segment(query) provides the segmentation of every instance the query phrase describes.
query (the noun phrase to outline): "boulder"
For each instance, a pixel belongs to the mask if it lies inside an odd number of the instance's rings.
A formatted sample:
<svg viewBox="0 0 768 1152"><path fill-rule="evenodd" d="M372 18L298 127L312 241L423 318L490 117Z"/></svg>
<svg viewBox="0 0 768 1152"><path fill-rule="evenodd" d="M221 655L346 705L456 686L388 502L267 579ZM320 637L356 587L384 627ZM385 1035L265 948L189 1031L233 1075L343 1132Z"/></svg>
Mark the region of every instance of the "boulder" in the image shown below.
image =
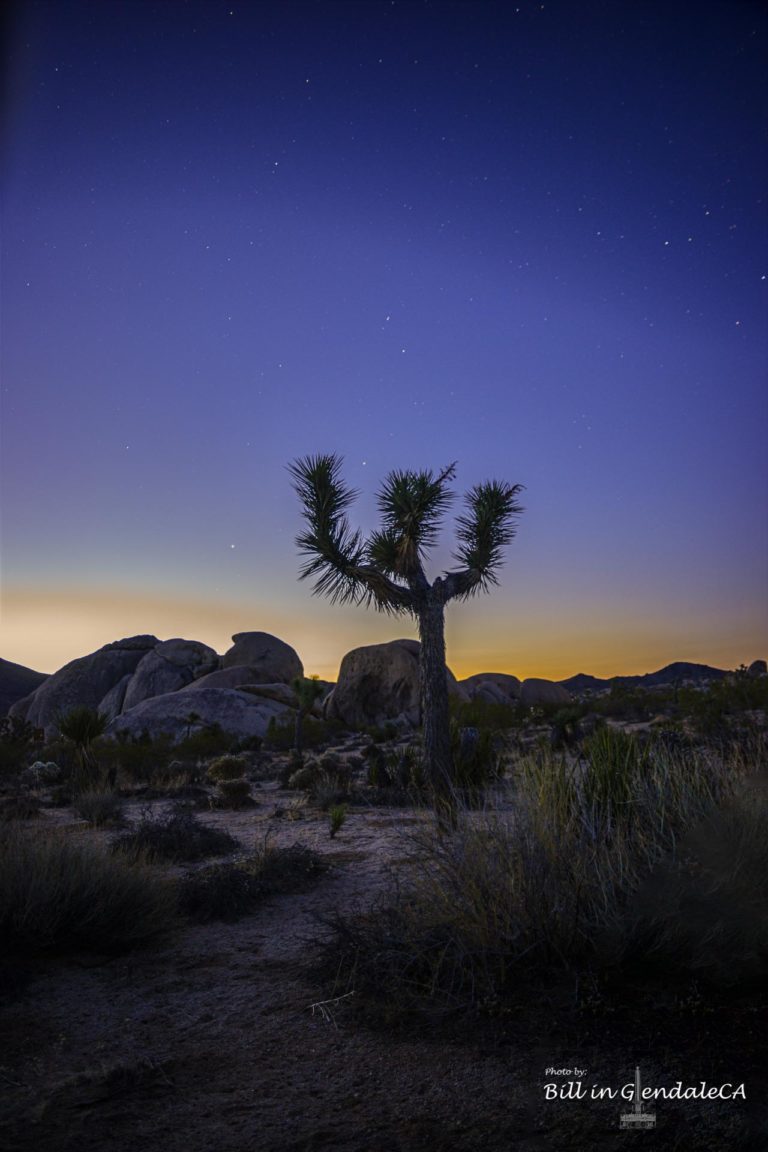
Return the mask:
<svg viewBox="0 0 768 1152"><path fill-rule="evenodd" d="M374 726L390 721L416 726L420 721L420 690L419 671L420 643L409 638L386 643L366 646L355 649L346 654L342 661L336 686L326 698L324 712L326 718L339 720L350 728ZM453 674L448 670L449 692L466 699Z"/></svg>
<svg viewBox="0 0 768 1152"><path fill-rule="evenodd" d="M292 688L288 684L276 683L274 684L244 684L239 687L239 691L252 695L276 701L296 711L297 705L297 698Z"/></svg>
<svg viewBox="0 0 768 1152"><path fill-rule="evenodd" d="M179 690L198 678L216 670L219 665L219 657L213 649L200 642L176 638L159 643L154 648L145 654L136 668L127 687L120 711L127 711L147 699Z"/></svg>
<svg viewBox="0 0 768 1152"><path fill-rule="evenodd" d="M751 663L748 668L747 673L750 677L756 678L763 676L768 675L768 665L764 659L758 659Z"/></svg>
<svg viewBox="0 0 768 1152"><path fill-rule="evenodd" d="M232 635L233 646L223 655L221 663L223 670L238 666L247 666L253 675L253 683L289 683L292 679L303 675L303 665L298 655L293 648L278 638L263 632L245 632Z"/></svg>
<svg viewBox="0 0 768 1152"><path fill-rule="evenodd" d="M493 703L512 704L519 702L521 683L519 679L511 674L495 673L478 673L459 682L470 699L478 699Z"/></svg>
<svg viewBox="0 0 768 1152"><path fill-rule="evenodd" d="M532 706L552 704L561 704L566 705L572 701L571 694L562 685L545 679L535 678L528 678L521 683L520 700L522 704L528 707Z"/></svg>
<svg viewBox="0 0 768 1152"><path fill-rule="evenodd" d="M233 689L208 688L200 690L185 689L149 698L114 719L107 728L106 735L115 736L124 733L136 739L146 732L154 739L165 733L175 742L181 741L188 733L198 731L201 726L217 724L227 733L241 739L253 736L264 737L271 718L288 714L288 708L274 700L249 695ZM194 713L195 719L189 720Z"/></svg>
<svg viewBox="0 0 768 1152"><path fill-rule="evenodd" d="M246 685L256 685L260 683L258 672L255 672L245 665L240 665L213 671L197 679L187 687L185 691L198 691L205 688L229 689L240 688Z"/></svg>
<svg viewBox="0 0 768 1152"><path fill-rule="evenodd" d="M133 672L147 652L154 648L159 642L155 636L136 636L111 643L90 654L72 661L51 675L40 685L31 698L26 698L11 709L13 715L18 707L19 714L36 727L44 728L46 739L53 739L58 732L57 717L66 714L75 707L84 706L97 709L110 690L129 673Z"/></svg>
<svg viewBox="0 0 768 1152"><path fill-rule="evenodd" d="M110 720L121 713L126 692L128 686L131 681L133 674L129 672L113 686L100 703L97 710L104 715Z"/></svg>

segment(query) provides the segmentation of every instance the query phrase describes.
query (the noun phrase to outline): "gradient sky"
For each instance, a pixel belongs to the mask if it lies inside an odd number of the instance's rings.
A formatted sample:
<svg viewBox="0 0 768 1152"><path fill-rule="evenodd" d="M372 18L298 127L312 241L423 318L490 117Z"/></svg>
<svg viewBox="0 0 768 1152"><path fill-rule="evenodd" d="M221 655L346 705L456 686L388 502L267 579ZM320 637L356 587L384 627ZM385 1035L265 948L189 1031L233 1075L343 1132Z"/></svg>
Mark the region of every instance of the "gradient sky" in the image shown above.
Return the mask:
<svg viewBox="0 0 768 1152"><path fill-rule="evenodd" d="M458 465L457 492L492 477L525 484L525 512L493 595L448 608L448 662L459 676L486 669L555 677L643 672L680 659L731 667L768 655L768 465L766 161L768 22L763 4L743 2L378 2L29 2L12 8L7 35L2 292L2 604L0 656L46 671L122 636L143 632L203 640L223 652L235 630L271 630L298 649L308 672L333 678L343 653L356 645L415 634L413 621L328 604L297 579L299 510L284 466L299 454L338 451L361 497L352 517L365 529L375 526L375 490L388 469ZM430 571L451 564L449 531Z"/></svg>

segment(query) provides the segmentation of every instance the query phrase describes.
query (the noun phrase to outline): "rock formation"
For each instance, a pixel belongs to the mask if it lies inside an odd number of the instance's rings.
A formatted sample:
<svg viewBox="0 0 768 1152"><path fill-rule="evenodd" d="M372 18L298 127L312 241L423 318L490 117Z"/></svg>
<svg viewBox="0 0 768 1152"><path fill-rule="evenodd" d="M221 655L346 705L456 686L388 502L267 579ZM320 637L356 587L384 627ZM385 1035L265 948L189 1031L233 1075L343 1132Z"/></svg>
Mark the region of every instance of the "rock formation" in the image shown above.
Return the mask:
<svg viewBox="0 0 768 1152"><path fill-rule="evenodd" d="M186 718L194 711L205 725L215 723L238 736L263 735L271 717L286 713L296 703L289 681L303 674L303 666L293 647L264 632L236 633L232 646L222 659L204 643L178 638L160 642L155 636L140 636L118 641L71 662L41 682L34 692L13 704L12 713L44 729L48 739L57 733L57 718L82 705L101 711L111 722L106 734L147 732L152 736L165 732L179 739L190 726Z"/></svg>
<svg viewBox="0 0 768 1152"><path fill-rule="evenodd" d="M252 674L252 683L289 683L292 679L303 675L303 665L294 649L281 640L267 633L261 632L245 632L232 635L233 645L223 656L221 663L223 669L246 666Z"/></svg>
<svg viewBox="0 0 768 1152"><path fill-rule="evenodd" d="M560 684L542 678L530 678L523 681L520 693L520 700L522 704L528 707L540 705L555 704L561 704L565 705L571 702L572 698L570 693Z"/></svg>
<svg viewBox="0 0 768 1152"><path fill-rule="evenodd" d="M232 689L219 689L203 688L198 690L184 689L147 699L116 718L109 724L106 735L116 736L124 733L136 739L146 733L155 738L164 733L177 741L207 725L217 724L226 732L239 738L265 735L270 719L285 714L287 710L284 705L264 697L258 697Z"/></svg>
<svg viewBox="0 0 768 1152"><path fill-rule="evenodd" d="M158 644L141 659L127 686L120 712L127 711L145 700L181 689L198 678L219 668L219 656L213 649L200 642L180 639L171 639Z"/></svg>
<svg viewBox="0 0 768 1152"><path fill-rule="evenodd" d="M153 636L136 636L111 643L95 652L70 662L47 678L32 695L16 703L9 712L16 715L45 730L46 738L52 738L57 732L57 717L64 715L77 706L85 706L98 709L102 701L128 673L133 673L143 657L160 642Z"/></svg>
<svg viewBox="0 0 768 1152"><path fill-rule="evenodd" d="M357 728L378 725L388 721L394 721L404 725L415 726L420 722L420 696L419 673L420 644L416 640L402 639L356 648L345 655L340 666L337 684L325 701L325 717L338 719L351 728ZM464 699L468 698L449 669L449 692Z"/></svg>
<svg viewBox="0 0 768 1152"><path fill-rule="evenodd" d="M519 701L521 686L520 680L513 675L493 672L476 674L459 682L461 687L470 699L479 699L490 703L507 704L513 704Z"/></svg>

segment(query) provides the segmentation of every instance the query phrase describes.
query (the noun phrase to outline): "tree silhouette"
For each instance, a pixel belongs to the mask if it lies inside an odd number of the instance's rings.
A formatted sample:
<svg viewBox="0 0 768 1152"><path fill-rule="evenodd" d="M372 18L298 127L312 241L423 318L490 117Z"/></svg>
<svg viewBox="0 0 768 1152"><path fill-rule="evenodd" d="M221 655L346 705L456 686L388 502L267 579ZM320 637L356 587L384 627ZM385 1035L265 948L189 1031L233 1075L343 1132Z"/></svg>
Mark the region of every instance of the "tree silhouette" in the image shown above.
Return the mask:
<svg viewBox="0 0 768 1152"><path fill-rule="evenodd" d="M465 600L496 585L505 547L515 538L516 518L523 510L517 500L523 486L491 481L474 486L464 497L465 511L456 520L457 545L453 555L461 567L428 581L423 565L427 554L436 542L444 515L455 495L448 486L455 476L456 464L451 464L435 476L431 471L391 471L376 496L382 525L366 539L348 525L347 511L358 494L340 479L342 458L335 454L302 457L288 466L301 503L306 528L295 540L305 559L299 578L314 578L314 593L328 596L331 602L363 604L392 614L410 614L416 619L421 643L420 678L425 769L439 806L452 808L452 771L444 630L445 605L452 599Z"/></svg>
<svg viewBox="0 0 768 1152"><path fill-rule="evenodd" d="M301 676L293 679L290 683L296 697L297 707L294 735L294 752L296 760L301 760L303 753L303 720L311 711L314 704L324 694L325 686L317 676L305 677Z"/></svg>

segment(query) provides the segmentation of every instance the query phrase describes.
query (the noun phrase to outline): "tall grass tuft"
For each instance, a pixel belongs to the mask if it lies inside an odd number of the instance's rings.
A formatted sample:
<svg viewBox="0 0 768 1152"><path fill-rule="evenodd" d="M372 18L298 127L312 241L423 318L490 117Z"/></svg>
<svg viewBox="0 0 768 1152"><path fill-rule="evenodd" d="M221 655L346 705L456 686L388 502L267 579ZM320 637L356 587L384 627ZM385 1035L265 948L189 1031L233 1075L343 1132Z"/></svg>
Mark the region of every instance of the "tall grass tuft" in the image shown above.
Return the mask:
<svg viewBox="0 0 768 1152"><path fill-rule="evenodd" d="M140 860L130 864L124 857L112 857L93 845L80 842L67 834L12 827L0 841L0 935L9 954L31 956L74 948L94 949L102 952L121 951L165 933L177 924L175 895L171 886Z"/></svg>
<svg viewBox="0 0 768 1152"><path fill-rule="evenodd" d="M522 764L514 810L461 810L458 827L452 835L426 828L417 834L414 871L391 905L335 923L342 967L356 990L403 1004L427 999L451 1008L501 1005L529 982L637 965L652 951L658 963L714 979L731 969L745 947L759 968L758 955L767 956L765 896L760 897L763 916L746 945L745 925L755 924L753 886L766 893L768 806L751 805L749 820L740 788L745 762L703 752L671 751L662 743L644 745L624 733L612 733L590 743L582 762L542 750ZM693 946L697 927L687 913L692 888L712 891L714 872L686 864L685 885L669 885L668 906L677 910L664 932L653 902L640 899L645 886L654 891L654 878L662 868L678 878L695 833L706 845L712 838L706 829L725 820L729 831L724 842L741 844L738 854L724 848L715 867L722 892L729 891L741 908L724 927L708 934L709 961ZM722 871L722 860L737 858L744 862Z"/></svg>

